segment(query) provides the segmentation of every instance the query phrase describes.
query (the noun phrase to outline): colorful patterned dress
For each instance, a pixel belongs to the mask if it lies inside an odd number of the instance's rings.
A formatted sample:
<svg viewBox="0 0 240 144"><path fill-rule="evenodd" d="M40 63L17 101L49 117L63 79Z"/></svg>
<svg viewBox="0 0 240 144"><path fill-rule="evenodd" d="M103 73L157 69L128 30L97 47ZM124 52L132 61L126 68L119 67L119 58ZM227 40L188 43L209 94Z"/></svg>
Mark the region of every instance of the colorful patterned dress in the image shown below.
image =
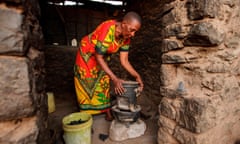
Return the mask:
<svg viewBox="0 0 240 144"><path fill-rule="evenodd" d="M106 112L110 107L110 92L109 94L110 86L110 78L101 68L98 64L95 58L94 53L104 55L104 60L108 61L110 55L119 51L128 51L129 47L130 39L126 40L119 41L119 42L115 41L115 28L116 20L108 20L99 25L94 32L86 36L81 40L80 47L78 51L76 56L76 60L74 68L74 81L77 98L80 109L80 111L84 111L91 114L96 114Z"/></svg>

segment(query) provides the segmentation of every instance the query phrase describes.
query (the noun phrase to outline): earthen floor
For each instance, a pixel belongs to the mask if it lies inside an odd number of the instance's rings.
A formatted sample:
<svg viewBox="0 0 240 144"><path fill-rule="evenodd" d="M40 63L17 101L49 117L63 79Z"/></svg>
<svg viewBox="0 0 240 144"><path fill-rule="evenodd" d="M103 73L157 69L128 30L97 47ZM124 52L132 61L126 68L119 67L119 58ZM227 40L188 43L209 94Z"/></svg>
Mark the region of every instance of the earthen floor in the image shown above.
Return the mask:
<svg viewBox="0 0 240 144"><path fill-rule="evenodd" d="M109 138L108 138L104 141L99 139L99 135L101 134L108 135L108 133L111 122L109 122L104 119L104 114L100 115L93 116L93 123L92 128L93 132L91 137L92 143L93 144L144 144L157 144L157 128L158 128L157 124L157 120L153 118L145 120L144 120L147 126L147 129L144 135L137 138L127 140L119 142L113 141ZM77 112L78 111L77 104L72 100L68 100L65 98L61 98L59 99L55 99L55 102L56 108L55 112L49 114L49 120L48 124L49 130L50 128L53 133L52 139L52 143L57 144L64 144L62 137L63 132L61 122L63 117L73 112Z"/></svg>

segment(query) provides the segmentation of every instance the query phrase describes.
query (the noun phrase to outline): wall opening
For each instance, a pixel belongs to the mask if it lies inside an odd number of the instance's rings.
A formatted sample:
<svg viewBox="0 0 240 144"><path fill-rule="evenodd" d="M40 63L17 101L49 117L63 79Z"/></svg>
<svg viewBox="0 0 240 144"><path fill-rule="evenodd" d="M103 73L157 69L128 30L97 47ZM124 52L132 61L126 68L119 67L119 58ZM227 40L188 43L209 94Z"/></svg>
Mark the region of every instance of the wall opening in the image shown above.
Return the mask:
<svg viewBox="0 0 240 144"><path fill-rule="evenodd" d="M240 98L239 79L240 73L239 42L240 36L239 19L239 8L240 4L239 0L190 0L186 1L180 0L154 0L150 3L146 0L136 0L122 1L124 7L120 7L94 1L72 1L71 6L61 0L42 1L32 0L8 0L0 3L0 73L0 93L1 97L0 114L0 143L43 143L51 141L56 132L61 131L61 124L62 116L71 112L78 111L72 78L73 74L72 69L74 62L77 46L72 46L72 41L75 37L77 42L81 37L89 32L99 23L103 20L119 16L126 11L134 10L140 13L143 19L143 26L134 39L130 53L130 60L142 76L145 83L145 89L139 101L144 108L144 116L150 125L149 129L156 130L151 138L151 142L147 141L146 143L155 143L194 144L213 143L224 144L239 143L240 126L239 121L240 111L239 106ZM47 98L46 91L54 91L58 110L48 116L52 118L47 126ZM120 78L132 79L118 64L117 54L110 65ZM63 133L58 133L60 142ZM45 45L43 45L43 32L45 40ZM44 66L44 54L46 63ZM51 128L56 127L56 131ZM47 131L49 127L52 131Z"/></svg>
<svg viewBox="0 0 240 144"><path fill-rule="evenodd" d="M96 26L105 20L110 19L119 19L128 11L132 10L138 12L141 16L140 1L136 3L133 1L122 1L122 6L114 5L92 1L77 1L82 3L75 5L64 5L64 2L51 0L47 2L40 2L42 15L41 19L41 23L43 30L45 44L44 45L45 51L46 85L46 91L54 93L58 111L50 115L49 125L52 125L50 129L56 129L61 132L61 117L72 112L78 111L78 106L76 101L76 97L73 80L73 68L75 60L75 56L77 51L79 42L81 38L96 28ZM139 104L144 106L142 116L146 120L151 119L151 125L154 129L154 136L156 136L156 127L157 103L159 103L159 78L158 74L159 62L159 54L150 52L147 44L144 47L140 42L147 39L142 39L141 30L132 41L132 46L129 57L132 64L142 76L145 86L144 91L139 99ZM120 65L118 53L112 57L111 61L109 64L112 70L121 78L127 80L134 80ZM73 39L77 40L77 45L72 45ZM143 26L147 23L143 21ZM57 137L60 138L60 133ZM156 138L154 138L155 142Z"/></svg>

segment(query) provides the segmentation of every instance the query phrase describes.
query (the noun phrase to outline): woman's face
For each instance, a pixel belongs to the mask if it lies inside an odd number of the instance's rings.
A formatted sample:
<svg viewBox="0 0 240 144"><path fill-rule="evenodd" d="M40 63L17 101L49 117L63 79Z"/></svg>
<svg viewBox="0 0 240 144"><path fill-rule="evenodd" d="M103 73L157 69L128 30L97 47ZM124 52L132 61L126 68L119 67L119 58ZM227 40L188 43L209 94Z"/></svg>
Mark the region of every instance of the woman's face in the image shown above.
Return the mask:
<svg viewBox="0 0 240 144"><path fill-rule="evenodd" d="M138 31L140 29L141 25L137 20L124 20L122 23L122 35L124 39L126 39L130 38L134 36L136 31Z"/></svg>

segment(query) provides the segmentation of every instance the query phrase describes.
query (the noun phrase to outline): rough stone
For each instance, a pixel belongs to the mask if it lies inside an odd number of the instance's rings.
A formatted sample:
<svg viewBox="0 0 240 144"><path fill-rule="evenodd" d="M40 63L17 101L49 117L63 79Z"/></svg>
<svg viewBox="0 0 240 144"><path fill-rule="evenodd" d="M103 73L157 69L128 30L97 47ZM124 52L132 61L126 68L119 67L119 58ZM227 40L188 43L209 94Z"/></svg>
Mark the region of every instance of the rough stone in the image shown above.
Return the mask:
<svg viewBox="0 0 240 144"><path fill-rule="evenodd" d="M160 79L162 83L161 82L161 86L167 86L172 84L172 79L176 77L176 67L175 67L171 65L166 64L162 64L160 70Z"/></svg>
<svg viewBox="0 0 240 144"><path fill-rule="evenodd" d="M187 37L187 32L183 30L182 26L179 24L171 24L173 25L169 25L164 28L161 33L162 33L162 37L165 38L172 37L170 36L175 36L179 39L181 39L185 37L186 35Z"/></svg>
<svg viewBox="0 0 240 144"><path fill-rule="evenodd" d="M224 32L221 31L216 29L211 23L204 22L202 23L194 24L191 28L189 33L187 37L184 41L184 45L187 46L203 46L207 47L220 45L223 41L225 36Z"/></svg>
<svg viewBox="0 0 240 144"><path fill-rule="evenodd" d="M0 130L1 128L0 137L0 143L3 144L36 144L36 142L38 134L37 120L36 117L29 117L31 118L27 118L10 121L0 122Z"/></svg>
<svg viewBox="0 0 240 144"><path fill-rule="evenodd" d="M230 67L228 63L222 62L213 62L208 66L207 71L207 72L214 73L225 73L229 71L230 71Z"/></svg>
<svg viewBox="0 0 240 144"><path fill-rule="evenodd" d="M158 133L158 144L180 144L173 136L165 131L160 127Z"/></svg>
<svg viewBox="0 0 240 144"><path fill-rule="evenodd" d="M29 74L29 63L28 59L20 57L8 56L0 56L0 74L1 72L0 81L0 94L2 98L0 102L0 120L9 119L15 119L17 118L26 116L30 114L34 111L34 108L32 100L30 93L31 89L30 82L31 80Z"/></svg>
<svg viewBox="0 0 240 144"><path fill-rule="evenodd" d="M166 52L173 50L182 49L183 48L183 44L179 41L175 40L172 40L164 39L162 43L162 49L161 49L163 53Z"/></svg>
<svg viewBox="0 0 240 144"><path fill-rule="evenodd" d="M45 89L46 88L45 83L45 69L43 68L45 65L45 57L44 53L37 50L33 48L30 48L27 54L27 55L30 60L30 64L32 69L31 71L33 79L32 81L33 85L33 89L38 93L43 92Z"/></svg>
<svg viewBox="0 0 240 144"><path fill-rule="evenodd" d="M172 99L173 99L185 96L188 94L186 90L182 91L180 91L177 89L170 88L166 87L161 87L160 90L160 96L162 97L166 97Z"/></svg>
<svg viewBox="0 0 240 144"><path fill-rule="evenodd" d="M21 32L21 27L23 19L23 16L18 11L4 7L0 7L0 43L1 41L0 49L0 53L18 53L23 54L25 50L23 45L24 41L24 36L22 30Z"/></svg>
<svg viewBox="0 0 240 144"><path fill-rule="evenodd" d="M201 144L201 143L197 142L198 138L197 140L197 136L190 132L185 129L178 126L179 127L176 127L175 131L173 136L177 139L177 142L178 140L180 144ZM203 142L202 144L205 144Z"/></svg>
<svg viewBox="0 0 240 144"><path fill-rule="evenodd" d="M168 15L170 12L171 14L171 12L174 8L174 6L170 4L169 4L165 3L167 4L163 7L163 10L162 8L157 16L159 18L163 18L164 20L163 16ZM173 0L173 1L174 1L175 0Z"/></svg>
<svg viewBox="0 0 240 144"><path fill-rule="evenodd" d="M197 55L183 53L180 51L178 52L174 52L164 53L162 56L162 64L180 64L192 62L197 61L198 57Z"/></svg>
<svg viewBox="0 0 240 144"><path fill-rule="evenodd" d="M238 48L239 44L239 42L240 36L235 36L231 37L227 39L226 38L225 44L227 48Z"/></svg>
<svg viewBox="0 0 240 144"><path fill-rule="evenodd" d="M1 97L0 106L0 144L31 144L42 143L46 144L49 143L49 136L50 134L47 129L47 118L48 114L47 109L47 105L44 82L44 53L36 50L42 50L41 44L43 38L39 22L40 14L40 8L37 0L7 0L5 1L1 1L0 8L0 70L1 74L0 79L0 93Z"/></svg>
<svg viewBox="0 0 240 144"><path fill-rule="evenodd" d="M230 7L234 7L235 5L235 1L231 0L222 0L223 2L223 4L228 5Z"/></svg>
<svg viewBox="0 0 240 144"><path fill-rule="evenodd" d="M240 75L240 61L239 59L237 63L236 61L236 63L233 67L232 72L234 75Z"/></svg>
<svg viewBox="0 0 240 144"><path fill-rule="evenodd" d="M237 59L238 58L237 55L236 55L233 53L231 53L227 51L223 51L218 53L218 57L224 60L225 61L231 62L232 61Z"/></svg>
<svg viewBox="0 0 240 144"><path fill-rule="evenodd" d="M224 81L222 85L222 93L220 95L223 101L228 102L226 103L231 103L239 99L240 97L240 91L238 81L236 81L237 77L233 76L227 76L223 78L223 82ZM229 110L230 112L230 109Z"/></svg>
<svg viewBox="0 0 240 144"><path fill-rule="evenodd" d="M159 127L161 127L163 131L167 132L167 133L172 135L176 126L176 122L164 116L160 115L158 123Z"/></svg>
<svg viewBox="0 0 240 144"><path fill-rule="evenodd" d="M177 99L173 100L171 105L175 108L176 112L176 117L175 122L177 123L181 118L182 113L181 108L184 107L185 103L184 105L184 102L183 98L175 98Z"/></svg>
<svg viewBox="0 0 240 144"><path fill-rule="evenodd" d="M25 33L25 38L24 45L25 49L27 49L31 47L35 47L34 48L39 50L43 50L44 47L42 46L43 44L43 35L41 27L39 24L39 21L37 17L39 17L39 13L40 9L38 5L34 4L36 2L32 1L28 1L25 3L27 8L28 6L30 10L31 9L32 14L30 15L25 15L23 23L22 29Z"/></svg>
<svg viewBox="0 0 240 144"><path fill-rule="evenodd" d="M218 110L216 106L216 105L220 105L214 100L212 100L208 97L198 97L194 96L196 97L181 99L184 101L183 105L180 106L182 107L179 107L178 111L180 111L180 119L178 119L176 120L178 124L192 132L197 133L202 133L212 128L217 125L217 120L216 122L217 115L218 114L216 114Z"/></svg>
<svg viewBox="0 0 240 144"><path fill-rule="evenodd" d="M165 97L173 99L177 97L178 96L175 89L173 89L165 87L161 86L163 87L160 87L160 95L161 97Z"/></svg>
<svg viewBox="0 0 240 144"><path fill-rule="evenodd" d="M185 57L178 55L175 54L171 55L167 53L168 54L163 54L162 57L162 63L165 64L175 64L186 63L187 61L185 58Z"/></svg>
<svg viewBox="0 0 240 144"><path fill-rule="evenodd" d="M4 26L2 27L16 30L21 30L22 21L23 19L23 15L21 15L21 9L20 11L16 9L13 9L9 8L5 5L1 5L0 8L0 19L1 23L0 21L1 26Z"/></svg>
<svg viewBox="0 0 240 144"><path fill-rule="evenodd" d="M176 113L177 113L175 108L173 107L172 102L174 100L170 99L169 99L165 97L163 97L159 105L159 114L171 119L174 120L176 119Z"/></svg>
<svg viewBox="0 0 240 144"><path fill-rule="evenodd" d="M225 79L221 77L218 76L210 77L211 76L207 77L202 81L202 85L208 89L212 90L213 91L217 91L222 89L225 82Z"/></svg>
<svg viewBox="0 0 240 144"><path fill-rule="evenodd" d="M109 136L112 140L117 141L121 141L132 138L136 138L144 134L146 129L146 125L142 120L138 119L138 121L130 124L126 124L119 122L115 120L112 121L109 132Z"/></svg>
<svg viewBox="0 0 240 144"><path fill-rule="evenodd" d="M187 3L188 11L188 15L189 19L193 20L197 20L202 19L205 17L207 17L214 18L218 16L219 8L220 8L219 5L219 0L188 0Z"/></svg>
<svg viewBox="0 0 240 144"><path fill-rule="evenodd" d="M239 117L239 116L235 114L233 115L229 115L222 120L217 126L204 133L199 134L193 133L179 126L176 126L175 129L173 136L174 138L182 144L211 144L215 143L220 144L232 143L236 144L236 138L240 136L236 136L236 133L239 133L239 121L235 121L240 118ZM231 131L234 133L229 133L229 131ZM214 135L213 136L213 137L210 136Z"/></svg>
<svg viewBox="0 0 240 144"><path fill-rule="evenodd" d="M162 26L165 27L168 25L172 24L176 22L175 20L175 16L173 12L170 11L174 8L171 8L166 12L165 13L162 17L162 20L160 21Z"/></svg>
<svg viewBox="0 0 240 144"><path fill-rule="evenodd" d="M32 61L32 65L33 69L34 69L41 72L41 71L45 70L43 68L45 65L45 57L44 53L36 49L32 48L30 48L27 54L27 57Z"/></svg>

